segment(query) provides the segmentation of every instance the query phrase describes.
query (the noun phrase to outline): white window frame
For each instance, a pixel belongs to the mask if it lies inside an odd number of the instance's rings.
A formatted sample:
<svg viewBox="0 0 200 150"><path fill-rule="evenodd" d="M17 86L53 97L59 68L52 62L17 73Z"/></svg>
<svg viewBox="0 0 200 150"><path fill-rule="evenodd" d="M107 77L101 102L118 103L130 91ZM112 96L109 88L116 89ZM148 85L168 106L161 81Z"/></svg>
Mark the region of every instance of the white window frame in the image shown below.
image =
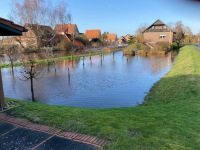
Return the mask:
<svg viewBox="0 0 200 150"><path fill-rule="evenodd" d="M160 34L159 39L166 39L166 35L161 35Z"/></svg>

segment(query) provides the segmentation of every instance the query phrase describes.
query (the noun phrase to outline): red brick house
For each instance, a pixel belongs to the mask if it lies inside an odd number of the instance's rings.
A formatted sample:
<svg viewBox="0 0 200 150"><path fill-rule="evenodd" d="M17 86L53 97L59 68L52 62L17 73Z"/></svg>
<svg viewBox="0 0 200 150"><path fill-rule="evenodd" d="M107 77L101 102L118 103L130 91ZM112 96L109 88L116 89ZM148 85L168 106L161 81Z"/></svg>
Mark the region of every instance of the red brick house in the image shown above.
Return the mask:
<svg viewBox="0 0 200 150"><path fill-rule="evenodd" d="M91 41L93 40L91 39L99 39L101 36L101 31L98 29L94 30L86 30L85 34L90 42Z"/></svg>
<svg viewBox="0 0 200 150"><path fill-rule="evenodd" d="M107 35L106 33L106 36L104 40L108 42L114 42L112 43L116 42L117 38L117 34L111 33L113 34L108 33Z"/></svg>
<svg viewBox="0 0 200 150"><path fill-rule="evenodd" d="M78 28L76 24L72 24L71 23L67 24L58 24L56 25L54 31L57 32L55 33L59 35L63 35L67 36L67 38L71 41L74 39L80 34Z"/></svg>
<svg viewBox="0 0 200 150"><path fill-rule="evenodd" d="M156 21L146 29L143 31L144 41L147 42L153 43L160 42L169 42L170 45L173 41L174 34L175 32L168 26L160 20L159 19Z"/></svg>

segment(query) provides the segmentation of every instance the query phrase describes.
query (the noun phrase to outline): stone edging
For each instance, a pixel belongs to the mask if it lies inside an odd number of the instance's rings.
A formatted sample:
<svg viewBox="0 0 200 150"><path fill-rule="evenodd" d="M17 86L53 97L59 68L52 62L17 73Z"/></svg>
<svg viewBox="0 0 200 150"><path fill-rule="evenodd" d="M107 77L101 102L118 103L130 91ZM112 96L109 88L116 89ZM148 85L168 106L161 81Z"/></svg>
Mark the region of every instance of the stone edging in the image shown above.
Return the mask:
<svg viewBox="0 0 200 150"><path fill-rule="evenodd" d="M38 131L43 132L50 134L51 134L64 138L80 142L92 145L97 147L101 149L102 149L105 144L107 143L106 141L95 137L82 134L80 134L72 132L64 132L59 129L53 128L48 126L36 124L26 120L27 119L15 118L4 114L0 114L0 121L1 121L15 125L21 127Z"/></svg>

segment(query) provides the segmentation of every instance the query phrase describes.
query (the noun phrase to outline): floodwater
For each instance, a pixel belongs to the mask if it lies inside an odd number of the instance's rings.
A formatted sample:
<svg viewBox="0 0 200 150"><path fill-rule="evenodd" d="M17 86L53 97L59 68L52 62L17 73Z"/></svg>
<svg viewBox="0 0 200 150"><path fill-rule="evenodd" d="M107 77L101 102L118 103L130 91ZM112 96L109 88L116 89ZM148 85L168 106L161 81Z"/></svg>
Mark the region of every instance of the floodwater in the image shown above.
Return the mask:
<svg viewBox="0 0 200 150"><path fill-rule="evenodd" d="M174 57L169 53L165 56L139 57L141 56L123 56L122 51L112 53L102 56L92 56L91 60L87 56L83 62L83 58L77 59L72 61L70 60L59 61L56 65L56 73L54 70L54 65L52 64L49 71L47 71L46 63L42 66L46 68L42 71L43 76L34 81L34 91L37 102L55 105L70 106L86 108L109 108L130 107L140 105L144 100L144 98L154 83L164 76L172 67ZM21 81L22 75L21 73L22 67L15 67L14 70L15 74L14 78L10 72L10 68L6 68L2 69L2 74L5 97L32 101L31 100L30 81Z"/></svg>

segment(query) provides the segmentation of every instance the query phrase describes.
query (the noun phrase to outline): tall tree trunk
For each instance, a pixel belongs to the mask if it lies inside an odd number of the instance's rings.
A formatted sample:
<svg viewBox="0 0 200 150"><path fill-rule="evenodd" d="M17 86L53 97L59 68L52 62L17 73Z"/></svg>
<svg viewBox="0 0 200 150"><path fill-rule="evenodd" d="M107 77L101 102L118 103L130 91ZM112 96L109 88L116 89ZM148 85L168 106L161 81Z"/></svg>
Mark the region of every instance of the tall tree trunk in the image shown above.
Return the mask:
<svg viewBox="0 0 200 150"><path fill-rule="evenodd" d="M30 78L31 84L31 91L32 97L32 101L35 102L34 94L33 83L33 78L32 77Z"/></svg>
<svg viewBox="0 0 200 150"><path fill-rule="evenodd" d="M10 60L11 62L11 67L13 78L14 76L14 65L12 59Z"/></svg>
<svg viewBox="0 0 200 150"><path fill-rule="evenodd" d="M48 60L47 67L48 73L50 70L50 62Z"/></svg>
<svg viewBox="0 0 200 150"><path fill-rule="evenodd" d="M56 63L54 59L53 61L54 65L54 70L56 74Z"/></svg>
<svg viewBox="0 0 200 150"><path fill-rule="evenodd" d="M14 70L13 67L14 69L13 65L14 67L13 63L13 59L12 59L10 54L8 54L9 60L10 60L11 70L12 75L14 76Z"/></svg>
<svg viewBox="0 0 200 150"><path fill-rule="evenodd" d="M32 101L35 102L34 94L33 83L34 74L33 73L33 68L34 66L32 61L31 63L31 69L29 73L30 75L31 87Z"/></svg>

